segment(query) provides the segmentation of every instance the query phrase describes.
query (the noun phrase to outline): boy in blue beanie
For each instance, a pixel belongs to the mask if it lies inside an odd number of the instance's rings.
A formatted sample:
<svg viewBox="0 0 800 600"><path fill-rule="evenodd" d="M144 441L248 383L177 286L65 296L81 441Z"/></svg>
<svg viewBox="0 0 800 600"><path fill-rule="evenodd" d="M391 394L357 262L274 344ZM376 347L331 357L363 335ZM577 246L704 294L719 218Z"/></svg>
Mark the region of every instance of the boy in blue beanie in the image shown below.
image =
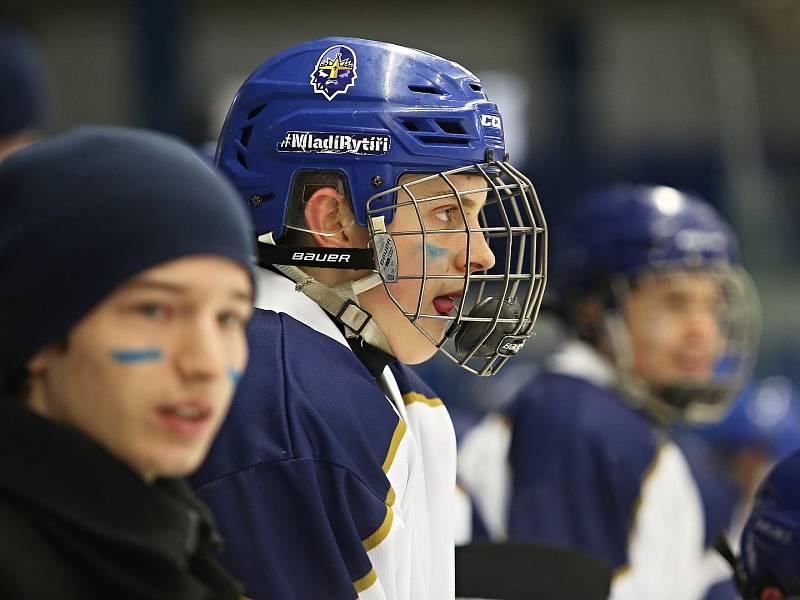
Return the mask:
<svg viewBox="0 0 800 600"><path fill-rule="evenodd" d="M248 354L245 333L253 298L251 226L232 189L185 146L161 135L119 129L83 128L16 152L0 168L0 430L0 598L239 599L242 588L215 562L214 551L220 542L208 511L179 479L198 467L225 415Z"/></svg>

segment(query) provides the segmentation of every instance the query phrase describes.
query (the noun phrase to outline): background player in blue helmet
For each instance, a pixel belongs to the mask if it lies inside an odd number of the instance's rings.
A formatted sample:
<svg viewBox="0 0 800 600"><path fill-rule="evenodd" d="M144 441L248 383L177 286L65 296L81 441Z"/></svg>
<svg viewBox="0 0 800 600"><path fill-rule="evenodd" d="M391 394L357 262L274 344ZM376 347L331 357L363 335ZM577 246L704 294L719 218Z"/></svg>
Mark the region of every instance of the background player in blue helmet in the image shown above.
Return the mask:
<svg viewBox="0 0 800 600"><path fill-rule="evenodd" d="M721 415L751 365L754 341L754 301L748 280L736 263L733 235L712 208L699 199L667 187L622 185L601 190L581 202L561 240L563 252L557 260L563 277L556 280L559 306L574 335L545 363L541 371L505 409L490 416L461 442L460 474L479 507L491 535L584 549L607 562L615 570L612 598L699 598L705 585L697 571L704 552L702 505L684 457L665 434L664 425L679 420L709 420Z"/></svg>
<svg viewBox="0 0 800 600"><path fill-rule="evenodd" d="M800 597L800 452L795 452L779 462L769 474L756 495L753 510L744 528L741 538L741 556L736 566L739 589L744 600L794 600Z"/></svg>
<svg viewBox="0 0 800 600"><path fill-rule="evenodd" d="M218 144L217 163L239 189L255 220L262 288L250 334L252 356L232 412L208 460L193 480L201 495L212 505L228 540L225 560L256 598L362 598L440 600L454 597L453 507L455 487L455 441L451 421L440 399L404 364L425 361L439 349L470 371L489 376L520 349L530 334L543 293L546 245L543 218L530 181L506 161L501 117L473 74L454 63L418 50L368 40L329 38L294 46L263 63L242 86L232 104Z"/></svg>

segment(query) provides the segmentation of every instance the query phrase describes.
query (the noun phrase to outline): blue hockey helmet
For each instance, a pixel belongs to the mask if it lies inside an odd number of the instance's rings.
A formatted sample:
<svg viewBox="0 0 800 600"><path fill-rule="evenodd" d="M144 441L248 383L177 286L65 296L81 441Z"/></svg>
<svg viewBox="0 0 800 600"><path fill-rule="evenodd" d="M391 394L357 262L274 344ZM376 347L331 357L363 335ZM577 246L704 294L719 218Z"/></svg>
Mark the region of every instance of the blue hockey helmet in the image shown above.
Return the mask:
<svg viewBox="0 0 800 600"><path fill-rule="evenodd" d="M580 202L561 241L557 261L556 292L569 321L590 340L599 335L609 340L617 369L620 387L635 406L662 422L686 421L696 423L719 421L751 371L757 345L758 316L756 295L750 279L738 263L736 240L731 229L711 206L699 197L667 186L617 184L594 191ZM647 377L636 371L635 362L647 363L637 354L622 311L632 289L649 280L660 289L670 289L685 299L684 290L703 289L708 281L714 281L720 290L712 313L720 340L715 344L712 371L708 376L683 374L668 382L663 369L651 364ZM605 311L601 319L580 313L582 298L593 297L602 301ZM677 299L670 305L653 305L652 310L674 313ZM653 325L649 336L652 344L665 334Z"/></svg>
<svg viewBox="0 0 800 600"><path fill-rule="evenodd" d="M780 588L786 597L800 598L800 450L785 458L775 466L761 486L756 496L752 513L744 528L741 539L741 560L745 574L745 599L758 599L761 589L770 585Z"/></svg>
<svg viewBox="0 0 800 600"><path fill-rule="evenodd" d="M332 37L297 45L264 62L241 86L230 108L218 145L216 159L219 168L231 179L249 203L258 235L269 231L277 241L292 224L288 208L291 186L297 174L305 170L338 171L345 176L357 223L367 227L367 199L396 186L402 174L439 172L504 159L505 150L501 116L496 105L488 100L477 77L454 62L420 51L377 41ZM392 204L391 194L380 198L385 206ZM391 222L392 210L383 213L387 224Z"/></svg>
<svg viewBox="0 0 800 600"><path fill-rule="evenodd" d="M731 230L714 209L699 197L667 186L629 184L625 183L597 189L583 198L571 218L558 249L559 270L553 280L560 300L568 302L607 285L610 279L620 276L633 276L643 271L682 266L696 267L720 263L729 265L737 263L737 242Z"/></svg>

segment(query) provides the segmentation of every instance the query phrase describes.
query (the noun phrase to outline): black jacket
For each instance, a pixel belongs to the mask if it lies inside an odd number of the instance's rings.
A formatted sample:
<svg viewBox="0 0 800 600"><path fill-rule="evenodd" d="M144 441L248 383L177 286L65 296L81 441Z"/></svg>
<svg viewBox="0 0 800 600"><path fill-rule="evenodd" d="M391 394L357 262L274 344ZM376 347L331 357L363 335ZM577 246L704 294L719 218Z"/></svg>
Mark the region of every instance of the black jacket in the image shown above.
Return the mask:
<svg viewBox="0 0 800 600"><path fill-rule="evenodd" d="M242 589L220 566L213 556L220 542L207 508L196 499L182 480L161 480L149 485L88 437L72 429L41 418L6 398L0 399L0 599L62 600L103 598L147 600L231 600L239 598Z"/></svg>

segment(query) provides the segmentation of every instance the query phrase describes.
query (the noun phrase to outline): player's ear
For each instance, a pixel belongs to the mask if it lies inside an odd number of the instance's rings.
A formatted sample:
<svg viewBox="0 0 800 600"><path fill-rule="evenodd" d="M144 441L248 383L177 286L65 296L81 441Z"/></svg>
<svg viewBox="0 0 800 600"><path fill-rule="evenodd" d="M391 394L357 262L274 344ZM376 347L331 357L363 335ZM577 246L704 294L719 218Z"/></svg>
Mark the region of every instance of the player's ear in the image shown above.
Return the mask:
<svg viewBox="0 0 800 600"><path fill-rule="evenodd" d="M362 247L366 242L361 237L367 237L365 229L357 224L346 198L331 187L323 187L313 192L306 202L304 212L307 225L317 245L321 247L355 247Z"/></svg>
<svg viewBox="0 0 800 600"><path fill-rule="evenodd" d="M47 369L50 355L52 354L53 349L51 345L48 345L41 349L26 362L26 369L29 375L36 376L43 374Z"/></svg>
<svg viewBox="0 0 800 600"><path fill-rule="evenodd" d="M57 356L63 356L69 349L69 344L68 337L64 337L50 342L37 351L33 356L29 358L25 365L27 373L31 376L39 376L46 372L52 359Z"/></svg>

